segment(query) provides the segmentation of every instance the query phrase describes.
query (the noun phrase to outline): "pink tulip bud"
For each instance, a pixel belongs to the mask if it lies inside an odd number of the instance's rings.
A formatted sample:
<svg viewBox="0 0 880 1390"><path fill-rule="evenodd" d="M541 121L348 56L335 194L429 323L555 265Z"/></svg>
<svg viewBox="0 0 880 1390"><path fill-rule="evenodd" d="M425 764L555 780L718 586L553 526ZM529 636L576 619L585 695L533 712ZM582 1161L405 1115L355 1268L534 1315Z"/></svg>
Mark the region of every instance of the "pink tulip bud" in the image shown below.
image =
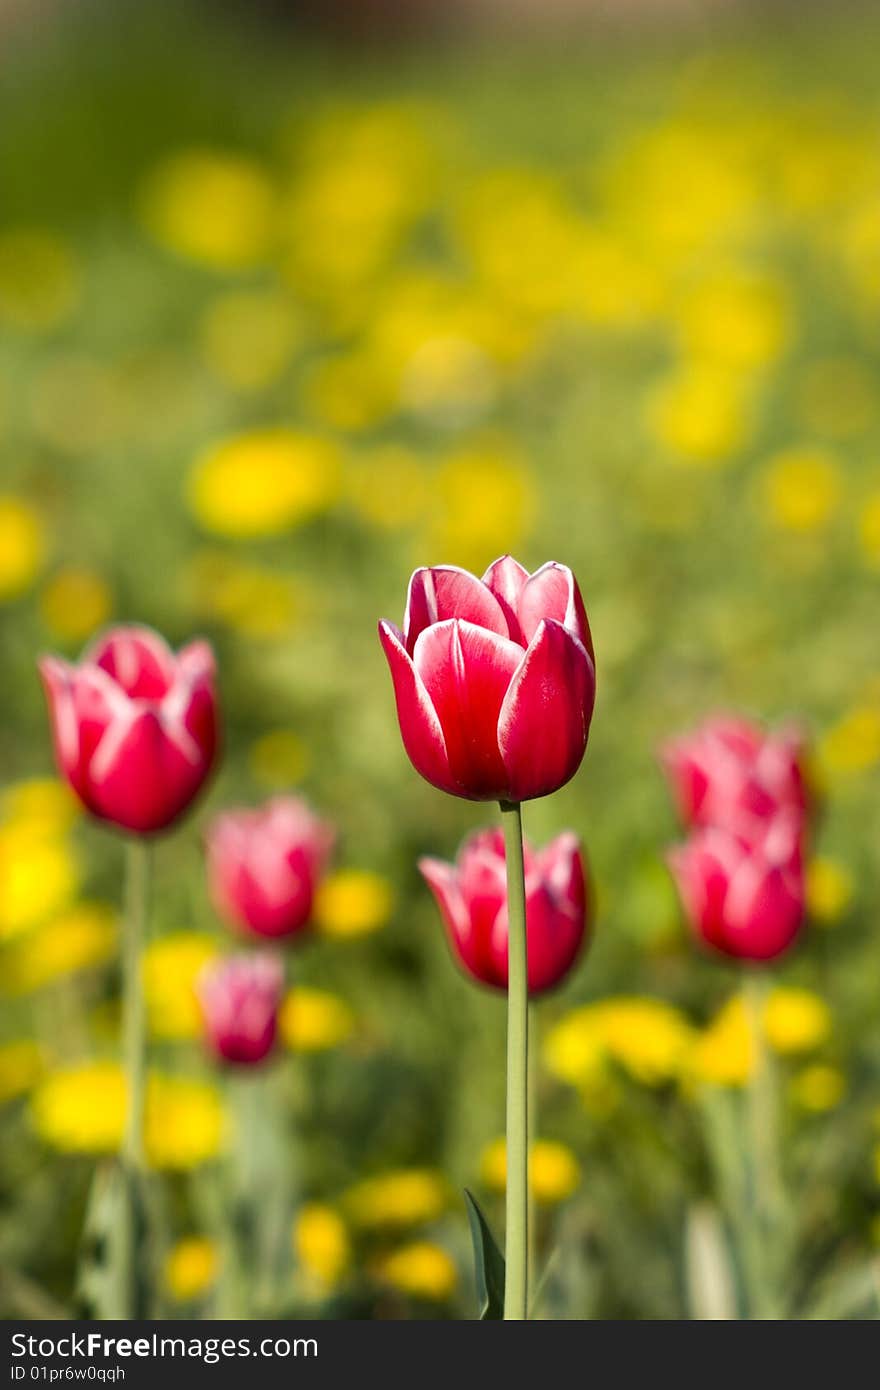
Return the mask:
<svg viewBox="0 0 880 1390"><path fill-rule="evenodd" d="M316 887L334 840L332 828L314 814L304 801L293 797L275 797L258 809L235 809L224 812L211 823L206 836L208 882L211 896L218 913L239 929L265 937L290 937L306 929L310 919Z"/></svg>
<svg viewBox="0 0 880 1390"><path fill-rule="evenodd" d="M198 980L198 995L203 1017L206 1039L211 1050L224 1061L247 1066L262 1062L273 1049L276 1040L279 1008L283 992L283 969L276 956L260 953L227 957L205 967Z"/></svg>
<svg viewBox="0 0 880 1390"><path fill-rule="evenodd" d="M214 763L218 742L218 714L213 653L207 643L198 640L174 655L161 636L147 627L133 626L113 629L87 651L77 666L50 655L41 659L39 667L48 701L57 765L88 810L98 817L137 834L149 834L166 828L186 810L204 783Z"/></svg>
<svg viewBox="0 0 880 1390"><path fill-rule="evenodd" d="M422 858L418 866L438 902L453 953L472 977L499 990L506 990L508 977L508 932L505 849L501 831L487 829L471 836L463 843L454 865L432 858ZM570 970L583 944L588 924L588 903L583 860L577 839L572 832L564 832L538 853L524 844L526 891L528 978L530 994L542 993L560 983Z"/></svg>
<svg viewBox="0 0 880 1390"><path fill-rule="evenodd" d="M805 820L808 813L808 798L802 769L803 739L790 727L767 733L748 721L734 716L715 716L689 735L669 741L661 750L661 758L676 799L681 818L687 827L720 826L751 837L759 832L762 825L782 810L794 810Z"/></svg>
<svg viewBox="0 0 880 1390"><path fill-rule="evenodd" d="M686 842L670 851L668 859L686 915L697 934L709 945L729 956L762 962L781 954L793 943L805 920L805 882L798 813L790 811L777 814L758 838L750 841L722 828L711 827L697 830Z"/></svg>
<svg viewBox="0 0 880 1390"><path fill-rule="evenodd" d="M586 746L595 693L595 667L589 627L577 583L569 569L552 561L531 575L509 555L491 565L482 580L452 565L417 570L411 578L403 631L383 620L378 629L390 668L403 744L415 769L433 785L452 794L474 800L522 801L550 794L569 780L579 768Z"/></svg>

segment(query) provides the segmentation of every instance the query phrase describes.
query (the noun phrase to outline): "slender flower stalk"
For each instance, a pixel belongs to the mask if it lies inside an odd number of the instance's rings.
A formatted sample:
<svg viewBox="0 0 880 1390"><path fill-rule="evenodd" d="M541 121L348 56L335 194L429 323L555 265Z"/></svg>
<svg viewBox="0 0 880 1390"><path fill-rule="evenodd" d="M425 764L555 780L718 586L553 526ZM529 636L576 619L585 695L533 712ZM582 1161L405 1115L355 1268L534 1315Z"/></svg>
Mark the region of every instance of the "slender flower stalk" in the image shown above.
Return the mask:
<svg viewBox="0 0 880 1390"><path fill-rule="evenodd" d="M525 889L521 813L520 803L500 802L501 815L505 838L508 909L507 1133L506 1140L507 1170L506 1201L506 1273L504 1320L526 1320L528 1316L528 1256L529 1242L528 1157L529 1128L528 1123L528 1031L529 1013Z"/></svg>
<svg viewBox="0 0 880 1390"><path fill-rule="evenodd" d="M762 1319L779 1317L776 1272L781 1234L782 1184L779 1166L778 1109L772 1058L767 1044L764 1019L766 1003L766 981L756 973L747 971L744 983L744 995L750 1035L752 1060L746 1099L748 1114L748 1146L755 1231L751 1292L755 1315Z"/></svg>
<svg viewBox="0 0 880 1390"><path fill-rule="evenodd" d="M123 976L122 1023L123 1056L127 1086L126 1114L121 1155L129 1190L124 1268L122 1274L131 1317L138 1317L137 1300L140 1212L143 1208L143 1179L146 1167L144 1127L147 1077L146 1060L146 1012L141 977L141 958L146 936L149 909L152 849L150 843L142 838L131 838L126 847L125 898L122 955Z"/></svg>

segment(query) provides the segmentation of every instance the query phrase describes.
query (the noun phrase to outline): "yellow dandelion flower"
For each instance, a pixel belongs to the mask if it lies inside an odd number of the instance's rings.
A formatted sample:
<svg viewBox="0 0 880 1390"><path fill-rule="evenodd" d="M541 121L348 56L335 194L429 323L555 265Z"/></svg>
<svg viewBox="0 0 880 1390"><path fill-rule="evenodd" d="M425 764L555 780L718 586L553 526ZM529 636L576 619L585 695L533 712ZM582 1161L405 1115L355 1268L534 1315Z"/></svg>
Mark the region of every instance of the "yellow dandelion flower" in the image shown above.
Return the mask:
<svg viewBox="0 0 880 1390"><path fill-rule="evenodd" d="M118 937L118 925L116 913L109 905L97 902L81 902L53 917L20 940L13 940L1 956L3 967L2 992L14 995L27 993L79 972L105 964L115 956Z"/></svg>
<svg viewBox="0 0 880 1390"><path fill-rule="evenodd" d="M698 1081L720 1086L738 1087L746 1085L752 1072L755 1058L753 1041L743 999L739 994L725 1003L703 1031L697 1036L687 1060L685 1074Z"/></svg>
<svg viewBox="0 0 880 1390"><path fill-rule="evenodd" d="M868 498L862 509L859 521L859 536L862 550L867 561L871 567L880 569L880 491Z"/></svg>
<svg viewBox="0 0 880 1390"><path fill-rule="evenodd" d="M790 337L792 312L789 294L783 282L769 276L733 270L727 273L699 284L685 300L679 319L682 346L695 360L727 363L736 367L753 368L763 366L776 360L786 348Z"/></svg>
<svg viewBox="0 0 880 1390"><path fill-rule="evenodd" d="M328 441L276 427L233 436L207 449L197 460L188 480L189 501L198 520L209 531L238 540L279 535L333 505L339 489L340 459L337 449Z"/></svg>
<svg viewBox="0 0 880 1390"><path fill-rule="evenodd" d="M303 1052L321 1051L338 1046L350 1037L354 1029L354 1015L345 1001L328 992L297 984L284 999L279 1016L279 1033L284 1044L294 1051Z"/></svg>
<svg viewBox="0 0 880 1390"><path fill-rule="evenodd" d="M764 1011L764 1026L768 1042L777 1052L788 1055L809 1051L823 1043L831 1033L832 1021L829 1007L820 996L806 989L780 986L770 992Z"/></svg>
<svg viewBox="0 0 880 1390"><path fill-rule="evenodd" d="M177 1241L166 1254L163 1270L163 1282L169 1294L178 1302L189 1302L199 1298L210 1290L215 1283L219 1272L220 1258L217 1244L208 1238L199 1236L188 1236Z"/></svg>
<svg viewBox="0 0 880 1390"><path fill-rule="evenodd" d="M795 404L798 420L810 434L819 434L838 439L852 439L864 434L876 420L880 402L873 374L859 360L841 357L816 360L807 364L803 370L796 389Z"/></svg>
<svg viewBox="0 0 880 1390"><path fill-rule="evenodd" d="M122 1067L106 1060L78 1064L49 1074L36 1090L31 1101L31 1116L37 1134L50 1146L65 1153L96 1154L118 1152L125 1124L126 1080ZM158 1169L186 1171L217 1158L224 1145L228 1123L216 1087L196 1080L152 1074L148 1080L145 1131L145 1144L150 1165Z"/></svg>
<svg viewBox="0 0 880 1390"><path fill-rule="evenodd" d="M151 173L140 195L140 210L144 224L158 243L177 254L217 270L239 270L264 260L271 244L276 204L274 189L264 170L253 160L230 153L192 149L175 154Z"/></svg>
<svg viewBox="0 0 880 1390"><path fill-rule="evenodd" d="M178 931L150 942L143 953L141 969L150 1029L154 1036L170 1040L181 1040L199 1037L202 1032L202 1018L196 991L197 980L202 970L217 954L217 942L209 935L192 931Z"/></svg>
<svg viewBox="0 0 880 1390"><path fill-rule="evenodd" d="M14 328L35 332L50 330L65 320L76 306L80 293L80 274L72 250L53 233L40 229L19 228L0 235L0 322Z"/></svg>
<svg viewBox="0 0 880 1390"><path fill-rule="evenodd" d="M45 1060L39 1046L29 1039L4 1043L0 1047L0 1106L29 1092L43 1075L45 1068Z"/></svg>
<svg viewBox="0 0 880 1390"><path fill-rule="evenodd" d="M343 1200L344 1209L355 1227L365 1230L400 1229L426 1224L437 1219L447 1207L450 1195L448 1185L443 1175L431 1169L410 1168L390 1171L361 1181L348 1190Z"/></svg>
<svg viewBox="0 0 880 1390"><path fill-rule="evenodd" d="M236 291L219 297L207 308L200 326L200 343L204 360L218 378L232 389L246 393L258 391L278 380L288 363L301 335L301 328L296 314L288 300L279 294L265 291Z"/></svg>
<svg viewBox="0 0 880 1390"><path fill-rule="evenodd" d="M835 1108L841 1101L846 1089L846 1077L840 1069L830 1065L817 1063L804 1068L792 1080L790 1090L793 1102L800 1108L811 1113L823 1113Z"/></svg>
<svg viewBox="0 0 880 1390"><path fill-rule="evenodd" d="M37 577L45 561L47 542L43 521L35 509L25 501L13 495L0 495L0 602L16 598L30 587Z"/></svg>
<svg viewBox="0 0 880 1390"><path fill-rule="evenodd" d="M0 796L0 816L4 823L10 823L21 829L26 828L35 834L52 835L66 832L82 815L81 804L66 782L54 777L22 779L6 787Z"/></svg>
<svg viewBox="0 0 880 1390"><path fill-rule="evenodd" d="M78 889L80 877L78 861L70 845L62 837L33 828L29 823L13 822L0 827L0 943L27 931L61 911L71 903Z"/></svg>
<svg viewBox="0 0 880 1390"><path fill-rule="evenodd" d="M530 1146L529 1163L530 1188L535 1200L542 1205L553 1205L568 1199L581 1183L581 1169L576 1157L565 1144L547 1140L537 1140ZM489 1144L483 1152L480 1162L481 1179L486 1187L500 1193L506 1189L506 1141L502 1136Z"/></svg>
<svg viewBox="0 0 880 1390"><path fill-rule="evenodd" d="M434 475L433 488L434 514L423 539L419 541L420 554L426 546L433 553L446 555L450 561L481 570L487 562L487 557L518 549L532 529L537 509L537 499L532 478L525 462L515 449L502 442L488 439L458 450L444 460Z"/></svg>
<svg viewBox="0 0 880 1390"><path fill-rule="evenodd" d="M112 593L106 581L97 572L81 567L68 567L57 572L43 587L39 600L42 619L52 636L65 643L78 642L84 640L105 624L111 616L113 605Z"/></svg>
<svg viewBox="0 0 880 1390"><path fill-rule="evenodd" d="M311 367L305 377L302 388L304 403L307 409L320 423L342 431L355 432L372 429L393 414L396 408L398 392L394 375L378 355L372 352L354 350L320 360Z"/></svg>
<svg viewBox="0 0 880 1390"><path fill-rule="evenodd" d="M334 1289L341 1281L351 1264L351 1247L347 1228L340 1214L330 1205L318 1201L305 1203L300 1208L294 1223L292 1235L295 1258L309 1280L322 1292Z"/></svg>
<svg viewBox="0 0 880 1390"><path fill-rule="evenodd" d="M818 761L826 775L856 773L872 767L880 761L880 709L870 704L850 709L840 721L825 733L818 746Z"/></svg>
<svg viewBox="0 0 880 1390"><path fill-rule="evenodd" d="M394 890L388 879L372 871L349 868L338 870L324 878L318 888L315 904L315 919L321 931L330 936L345 938L362 936L383 927L392 915L395 904Z"/></svg>
<svg viewBox="0 0 880 1390"><path fill-rule="evenodd" d="M693 1033L680 1011L661 1000L636 997L619 997L584 1006L563 1017L548 1034L545 1046L545 1059L550 1070L562 1079L576 1085L589 1084L603 1061L608 1059L618 1064L635 1079L647 1085L660 1085L676 1076Z"/></svg>
<svg viewBox="0 0 880 1390"><path fill-rule="evenodd" d="M266 733L252 743L249 750L248 759L251 772L256 781L266 788L275 789L289 787L300 782L309 768L309 752L302 738L291 729L280 728Z"/></svg>
<svg viewBox="0 0 880 1390"><path fill-rule="evenodd" d="M449 1254L434 1242L416 1241L401 1247L376 1262L373 1268L379 1280L407 1296L433 1302L443 1302L452 1296L458 1283L457 1267Z"/></svg>
<svg viewBox="0 0 880 1390"><path fill-rule="evenodd" d="M245 637L258 642L286 636L310 614L313 596L305 582L287 572L240 561L218 552L200 551L193 557L186 575L194 608L198 613L222 622Z"/></svg>
<svg viewBox="0 0 880 1390"><path fill-rule="evenodd" d="M815 532L825 526L835 513L840 499L840 479L839 464L833 456L819 449L801 447L784 450L769 461L762 478L760 501L770 521L780 528L802 533Z"/></svg>
<svg viewBox="0 0 880 1390"><path fill-rule="evenodd" d="M360 454L350 467L346 480L345 493L349 503L363 520L380 531L404 530L413 526L427 514L430 502L430 488L429 475L414 452L399 446L385 446Z"/></svg>
<svg viewBox="0 0 880 1390"><path fill-rule="evenodd" d="M684 364L652 390L646 401L646 418L649 428L670 453L685 463L704 466L716 465L725 461L743 447L751 432L754 409L752 392L743 375L720 366L690 362Z"/></svg>
<svg viewBox="0 0 880 1390"><path fill-rule="evenodd" d="M807 901L811 919L821 926L834 926L845 914L854 895L854 883L852 874L848 868L839 861L828 857L817 857L810 862L807 869Z"/></svg>

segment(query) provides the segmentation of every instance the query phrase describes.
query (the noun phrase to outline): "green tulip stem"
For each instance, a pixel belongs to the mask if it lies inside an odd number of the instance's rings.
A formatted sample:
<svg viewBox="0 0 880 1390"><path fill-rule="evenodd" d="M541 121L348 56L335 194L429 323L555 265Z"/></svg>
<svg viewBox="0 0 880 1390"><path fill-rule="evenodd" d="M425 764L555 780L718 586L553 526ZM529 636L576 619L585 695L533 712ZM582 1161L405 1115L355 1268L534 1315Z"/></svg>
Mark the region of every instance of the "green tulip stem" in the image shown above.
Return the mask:
<svg viewBox="0 0 880 1390"><path fill-rule="evenodd" d="M529 1185L528 1180L528 1112L529 1108L527 935L521 809L518 803L500 802L505 842L508 910L508 981L506 1185L506 1266L504 1320L526 1320L528 1316Z"/></svg>
<svg viewBox="0 0 880 1390"><path fill-rule="evenodd" d="M778 1245L781 1233L779 1227L782 1198L782 1186L779 1163L777 1098L772 1058L767 1044L765 1018L767 992L765 980L756 972L747 971L744 980L744 993L752 1055L747 1094L748 1129L754 1217L757 1231L756 1250L756 1267L753 1272L753 1312L759 1317L778 1317L776 1304Z"/></svg>
<svg viewBox="0 0 880 1390"><path fill-rule="evenodd" d="M122 1044L126 1083L126 1113L121 1155L129 1189L128 1220L124 1277L132 1302L131 1316L138 1316L134 1307L139 1280L137 1268L139 1213L142 1209L143 1179L146 1166L144 1123L146 1095L146 1017L141 975L141 960L145 941L149 906L152 852L149 843L141 838L131 838L126 847L125 898L122 949Z"/></svg>

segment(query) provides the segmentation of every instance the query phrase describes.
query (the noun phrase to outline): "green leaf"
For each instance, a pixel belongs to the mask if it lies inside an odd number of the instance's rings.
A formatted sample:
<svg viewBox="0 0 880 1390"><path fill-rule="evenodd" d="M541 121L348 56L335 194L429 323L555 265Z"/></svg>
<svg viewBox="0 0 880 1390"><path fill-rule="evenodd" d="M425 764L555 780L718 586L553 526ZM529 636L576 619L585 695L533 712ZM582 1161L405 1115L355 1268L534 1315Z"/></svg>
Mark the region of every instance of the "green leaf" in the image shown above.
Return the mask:
<svg viewBox="0 0 880 1390"><path fill-rule="evenodd" d="M505 1262L485 1217L473 1195L467 1188L464 1193L473 1245L477 1291L480 1302L480 1320L503 1320L505 1281Z"/></svg>

